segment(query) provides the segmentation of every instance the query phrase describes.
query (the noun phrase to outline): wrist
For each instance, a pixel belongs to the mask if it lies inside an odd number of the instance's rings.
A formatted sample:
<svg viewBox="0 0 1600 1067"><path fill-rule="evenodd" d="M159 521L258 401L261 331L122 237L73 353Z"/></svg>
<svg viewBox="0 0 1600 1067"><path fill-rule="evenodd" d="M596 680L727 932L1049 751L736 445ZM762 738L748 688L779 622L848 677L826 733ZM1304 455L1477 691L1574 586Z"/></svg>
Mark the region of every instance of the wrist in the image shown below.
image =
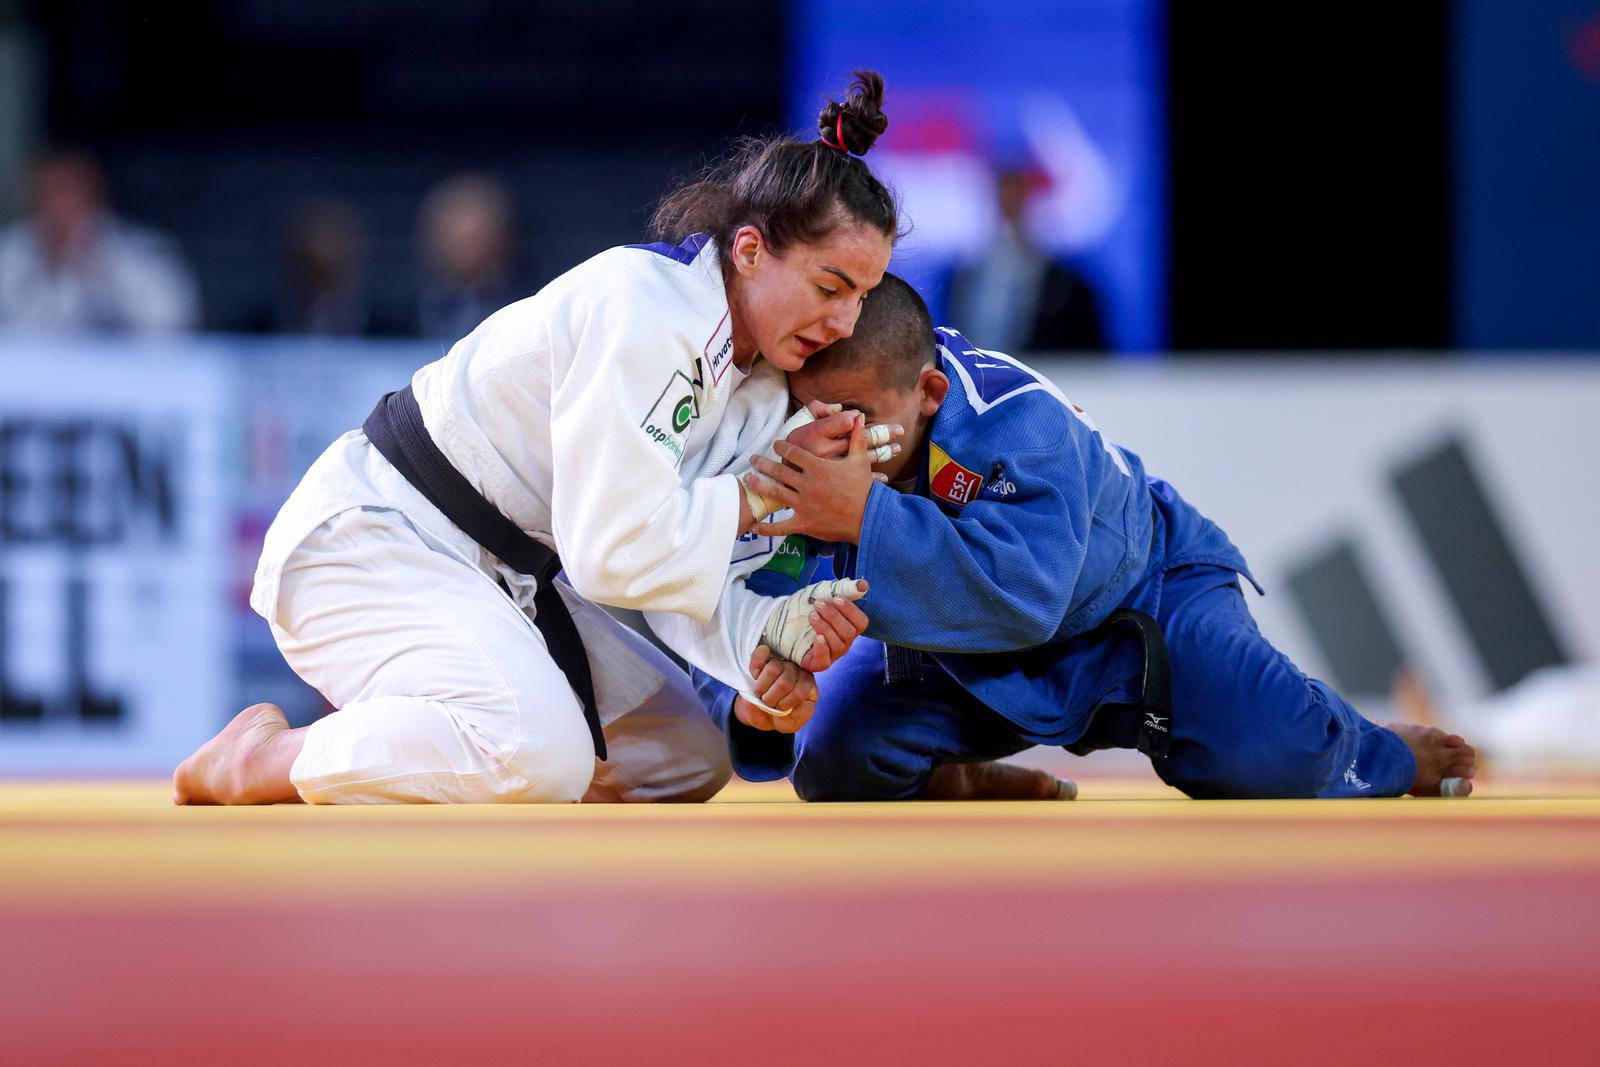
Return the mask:
<svg viewBox="0 0 1600 1067"><path fill-rule="evenodd" d="M866 514L875 480L869 479L864 489L854 502L854 506L842 536L838 540L850 544L859 545L865 521Z"/></svg>
<svg viewBox="0 0 1600 1067"><path fill-rule="evenodd" d="M751 492L744 482L743 478L735 477L739 487L739 514L737 535L741 537L748 533L756 521L753 512L750 498Z"/></svg>

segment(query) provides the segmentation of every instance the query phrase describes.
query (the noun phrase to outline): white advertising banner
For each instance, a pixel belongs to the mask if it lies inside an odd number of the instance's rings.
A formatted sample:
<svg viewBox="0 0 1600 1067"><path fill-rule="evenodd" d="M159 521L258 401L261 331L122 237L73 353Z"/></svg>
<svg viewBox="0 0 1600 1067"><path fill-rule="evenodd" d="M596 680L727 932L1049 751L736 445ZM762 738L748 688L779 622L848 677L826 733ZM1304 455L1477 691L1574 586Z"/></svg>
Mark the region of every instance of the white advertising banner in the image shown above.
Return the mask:
<svg viewBox="0 0 1600 1067"><path fill-rule="evenodd" d="M212 729L230 697L227 605L223 597L227 514L218 436L229 395L226 362L204 346L174 351L171 346L30 344L19 339L0 348L0 727L0 772L117 771L167 766Z"/></svg>
<svg viewBox="0 0 1600 1067"><path fill-rule="evenodd" d="M1114 363L1039 358L1032 361L1101 426L1230 533L1270 592L1250 603L1265 632L1301 665L1361 697L1380 693L1395 663L1417 666L1447 704L1477 703L1543 662L1583 663L1600 656L1600 555L1591 548L1600 513L1594 465L1600 458L1600 360L1295 359ZM263 531L306 467L337 435L359 424L381 393L402 386L437 346L222 339L159 344L34 342L7 336L0 348L0 774L166 772L245 703L272 699L303 723L327 707L285 667L246 598Z"/></svg>
<svg viewBox="0 0 1600 1067"><path fill-rule="evenodd" d="M1444 577L1467 569L1485 516L1447 495L1438 502L1444 529L1430 541L1419 529L1416 479L1444 480L1450 467L1417 462L1442 448L1468 463L1515 562L1569 662L1600 658L1600 554L1593 550L1600 519L1600 418L1600 359L1511 357L1422 359L1393 355L1340 360L1296 358L1200 359L1136 365L1042 358L1035 364L1092 416L1106 435L1141 455L1150 474L1164 478L1229 533L1269 592L1248 600L1266 634L1310 673L1338 677L1314 626L1318 604L1301 604L1292 593L1294 577L1337 546L1346 546L1362 572L1406 662L1419 668L1447 705L1478 703L1505 684L1492 677L1497 644L1472 639L1495 621L1472 618L1472 584L1498 590L1505 576L1498 565L1452 588ZM1484 613L1513 609L1509 602L1481 604ZM1513 644L1528 636L1514 627L1500 643ZM1454 541L1464 543L1467 559L1451 558Z"/></svg>

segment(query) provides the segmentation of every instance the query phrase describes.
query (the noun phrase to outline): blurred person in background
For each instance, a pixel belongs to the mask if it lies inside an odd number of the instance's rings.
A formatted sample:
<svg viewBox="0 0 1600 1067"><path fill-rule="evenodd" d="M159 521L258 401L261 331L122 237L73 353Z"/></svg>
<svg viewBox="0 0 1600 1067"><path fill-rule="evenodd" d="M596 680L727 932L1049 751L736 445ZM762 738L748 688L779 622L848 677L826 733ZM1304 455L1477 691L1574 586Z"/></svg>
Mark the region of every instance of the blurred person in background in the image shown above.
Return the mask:
<svg viewBox="0 0 1600 1067"><path fill-rule="evenodd" d="M418 329L423 336L455 339L466 335L494 311L528 294L516 285L513 276L516 249L513 197L502 183L481 174L463 174L444 181L427 195L420 210L419 235L425 275L417 307Z"/></svg>
<svg viewBox="0 0 1600 1067"><path fill-rule="evenodd" d="M61 150L44 155L32 169L30 213L0 233L0 327L56 332L168 333L196 328L199 306L196 282L173 241L161 234L130 224L112 213L107 201L105 175L95 159L81 151Z"/></svg>
<svg viewBox="0 0 1600 1067"><path fill-rule="evenodd" d="M1103 351L1106 347L1097 295L1089 281L1066 265L1056 261L1034 244L1028 232L1026 214L1036 181L1028 171L1007 168L996 176L996 204L1001 224L990 246L978 259L958 269L950 282L949 301L952 317L997 350L1007 352L1048 351Z"/></svg>
<svg viewBox="0 0 1600 1067"><path fill-rule="evenodd" d="M353 205L340 199L316 198L303 201L293 212L285 238L281 290L275 304L247 326L253 331L332 336L361 336L387 332L379 322L366 287L364 266L367 249L367 231L361 215Z"/></svg>

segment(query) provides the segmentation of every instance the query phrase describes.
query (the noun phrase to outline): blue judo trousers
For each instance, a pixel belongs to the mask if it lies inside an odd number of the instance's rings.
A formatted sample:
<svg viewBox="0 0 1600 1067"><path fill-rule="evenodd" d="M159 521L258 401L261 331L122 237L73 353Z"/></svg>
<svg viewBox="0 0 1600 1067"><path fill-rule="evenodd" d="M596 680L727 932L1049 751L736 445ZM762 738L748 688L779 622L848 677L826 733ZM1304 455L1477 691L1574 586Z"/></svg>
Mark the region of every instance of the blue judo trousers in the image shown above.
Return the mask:
<svg viewBox="0 0 1600 1067"><path fill-rule="evenodd" d="M1171 684L1170 735L1152 764L1163 780L1195 798L1399 796L1415 779L1415 761L1398 735L1367 720L1326 684L1308 677L1261 635L1244 601L1239 577L1255 583L1242 556L1221 531L1161 480L1147 476L1137 455L1106 441L1086 414L1019 360L977 348L955 331L940 328L938 355L952 389L929 427L927 455L911 492L873 486L858 545L823 545L797 538L747 581L751 590L777 596L828 575L868 579L868 630L843 659L818 676L819 699L813 720L795 736L755 731L731 716L734 692L701 672L694 675L703 703L728 736L734 769L749 781L788 777L805 800L894 800L917 795L936 766L1001 758L1037 744L1060 745L1077 754L1140 743L1146 646L1134 634L1100 625L1121 608L1153 618L1165 641Z"/></svg>

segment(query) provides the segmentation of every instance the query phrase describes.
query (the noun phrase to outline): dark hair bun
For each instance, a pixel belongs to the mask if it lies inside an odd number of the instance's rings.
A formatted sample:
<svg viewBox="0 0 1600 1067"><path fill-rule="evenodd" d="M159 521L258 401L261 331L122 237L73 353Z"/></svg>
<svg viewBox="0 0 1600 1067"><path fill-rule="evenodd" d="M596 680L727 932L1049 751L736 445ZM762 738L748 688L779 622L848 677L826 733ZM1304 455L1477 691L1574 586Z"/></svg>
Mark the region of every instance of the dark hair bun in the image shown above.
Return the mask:
<svg viewBox="0 0 1600 1067"><path fill-rule="evenodd" d="M883 111L884 79L876 70L858 70L853 72L853 78L843 102L830 101L818 116L818 129L825 142L834 143L842 130L844 143L841 147L856 155L865 155L887 128L888 121Z"/></svg>

